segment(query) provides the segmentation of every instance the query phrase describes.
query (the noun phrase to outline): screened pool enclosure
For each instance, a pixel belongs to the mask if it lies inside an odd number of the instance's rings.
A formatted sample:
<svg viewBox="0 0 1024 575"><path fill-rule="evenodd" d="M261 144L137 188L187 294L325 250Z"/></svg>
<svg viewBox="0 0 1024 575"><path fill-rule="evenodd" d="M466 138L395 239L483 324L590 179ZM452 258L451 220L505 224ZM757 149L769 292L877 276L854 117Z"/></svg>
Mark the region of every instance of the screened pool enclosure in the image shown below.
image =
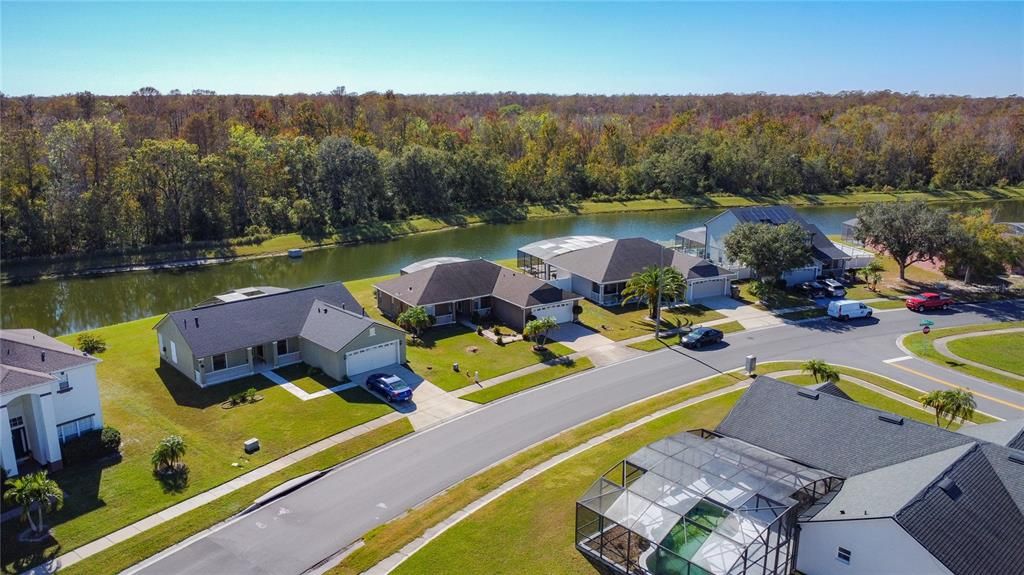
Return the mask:
<svg viewBox="0 0 1024 575"><path fill-rule="evenodd" d="M665 438L640 449L599 478L576 504L576 545L580 552L608 572L663 575L690 575L789 574L792 570L797 516L834 488L840 487L841 481L825 472L802 465L756 446L702 429Z"/></svg>

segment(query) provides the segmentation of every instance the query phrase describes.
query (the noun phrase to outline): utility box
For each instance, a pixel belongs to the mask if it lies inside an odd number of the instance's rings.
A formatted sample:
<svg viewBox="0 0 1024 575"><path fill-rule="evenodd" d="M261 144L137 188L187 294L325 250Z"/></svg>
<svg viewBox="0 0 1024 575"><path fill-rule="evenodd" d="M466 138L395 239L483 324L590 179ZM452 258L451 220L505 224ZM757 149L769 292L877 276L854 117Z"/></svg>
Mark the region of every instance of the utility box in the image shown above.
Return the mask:
<svg viewBox="0 0 1024 575"><path fill-rule="evenodd" d="M251 454L260 450L260 441L256 438L249 438L244 443L244 452L247 454Z"/></svg>
<svg viewBox="0 0 1024 575"><path fill-rule="evenodd" d="M757 365L757 361L756 356L752 355L748 355L745 359L745 369L748 376L753 374L756 370Z"/></svg>

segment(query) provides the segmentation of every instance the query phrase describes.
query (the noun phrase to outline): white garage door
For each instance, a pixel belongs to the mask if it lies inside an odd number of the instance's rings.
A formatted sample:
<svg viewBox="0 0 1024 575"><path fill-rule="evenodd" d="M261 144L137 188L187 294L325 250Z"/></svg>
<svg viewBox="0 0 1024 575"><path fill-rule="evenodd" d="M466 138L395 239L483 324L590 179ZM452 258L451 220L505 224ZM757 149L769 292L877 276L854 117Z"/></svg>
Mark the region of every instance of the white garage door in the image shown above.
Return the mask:
<svg viewBox="0 0 1024 575"><path fill-rule="evenodd" d="M728 279L719 279L696 282L691 282L687 287L686 298L687 302L693 302L703 298L727 295L726 287Z"/></svg>
<svg viewBox="0 0 1024 575"><path fill-rule="evenodd" d="M352 351L345 354L346 366L346 374L350 376L397 363L399 359L399 343L397 339L389 342Z"/></svg>
<svg viewBox="0 0 1024 575"><path fill-rule="evenodd" d="M560 302L562 303L533 307L530 312L538 318L547 317L554 317L557 323L567 323L573 320L572 309L574 302Z"/></svg>

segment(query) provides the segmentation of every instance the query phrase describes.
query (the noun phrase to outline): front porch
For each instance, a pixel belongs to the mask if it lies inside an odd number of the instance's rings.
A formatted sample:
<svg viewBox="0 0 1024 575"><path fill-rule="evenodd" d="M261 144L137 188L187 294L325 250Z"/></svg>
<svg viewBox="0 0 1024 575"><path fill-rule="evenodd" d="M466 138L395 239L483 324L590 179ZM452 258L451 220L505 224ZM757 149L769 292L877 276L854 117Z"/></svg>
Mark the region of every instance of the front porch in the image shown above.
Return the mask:
<svg viewBox="0 0 1024 575"><path fill-rule="evenodd" d="M13 476L39 470L43 468L56 471L62 468L61 432L68 436L63 439L79 436L79 426L87 430L92 429L92 418L82 422L74 421L58 426L53 405L53 397L48 384L37 390L24 390L19 394L5 395L0 410L0 462L8 475Z"/></svg>
<svg viewBox="0 0 1024 575"><path fill-rule="evenodd" d="M272 341L262 344L235 350L198 359L195 379L201 386L214 385L301 362L302 358L297 337Z"/></svg>

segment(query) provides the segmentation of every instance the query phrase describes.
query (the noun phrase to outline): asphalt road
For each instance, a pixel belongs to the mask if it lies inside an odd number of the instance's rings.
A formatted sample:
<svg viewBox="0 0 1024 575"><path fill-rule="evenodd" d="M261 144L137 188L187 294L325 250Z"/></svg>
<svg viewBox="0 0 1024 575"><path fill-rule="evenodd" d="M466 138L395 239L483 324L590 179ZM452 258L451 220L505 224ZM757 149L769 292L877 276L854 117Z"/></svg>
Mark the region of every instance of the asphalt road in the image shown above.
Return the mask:
<svg viewBox="0 0 1024 575"><path fill-rule="evenodd" d="M880 372L925 390L943 388L948 384L965 385L975 390L980 410L1005 418L1024 417L1024 394L976 380L916 359L884 363L907 355L895 345L899 335L917 330L921 316L902 309L876 314L875 318L842 323L825 320L729 335L726 344L702 351L667 350L581 374L502 400L412 435L338 469L311 484L231 522L211 534L179 546L141 566L138 572L149 574L298 574L310 569L360 538L365 532L393 518L440 491L515 452L573 426L640 399L716 373L740 367L748 354L756 355L759 361L816 358ZM940 327L997 321L1024 320L1024 303L1001 303L982 306L962 306L955 312L928 315Z"/></svg>

